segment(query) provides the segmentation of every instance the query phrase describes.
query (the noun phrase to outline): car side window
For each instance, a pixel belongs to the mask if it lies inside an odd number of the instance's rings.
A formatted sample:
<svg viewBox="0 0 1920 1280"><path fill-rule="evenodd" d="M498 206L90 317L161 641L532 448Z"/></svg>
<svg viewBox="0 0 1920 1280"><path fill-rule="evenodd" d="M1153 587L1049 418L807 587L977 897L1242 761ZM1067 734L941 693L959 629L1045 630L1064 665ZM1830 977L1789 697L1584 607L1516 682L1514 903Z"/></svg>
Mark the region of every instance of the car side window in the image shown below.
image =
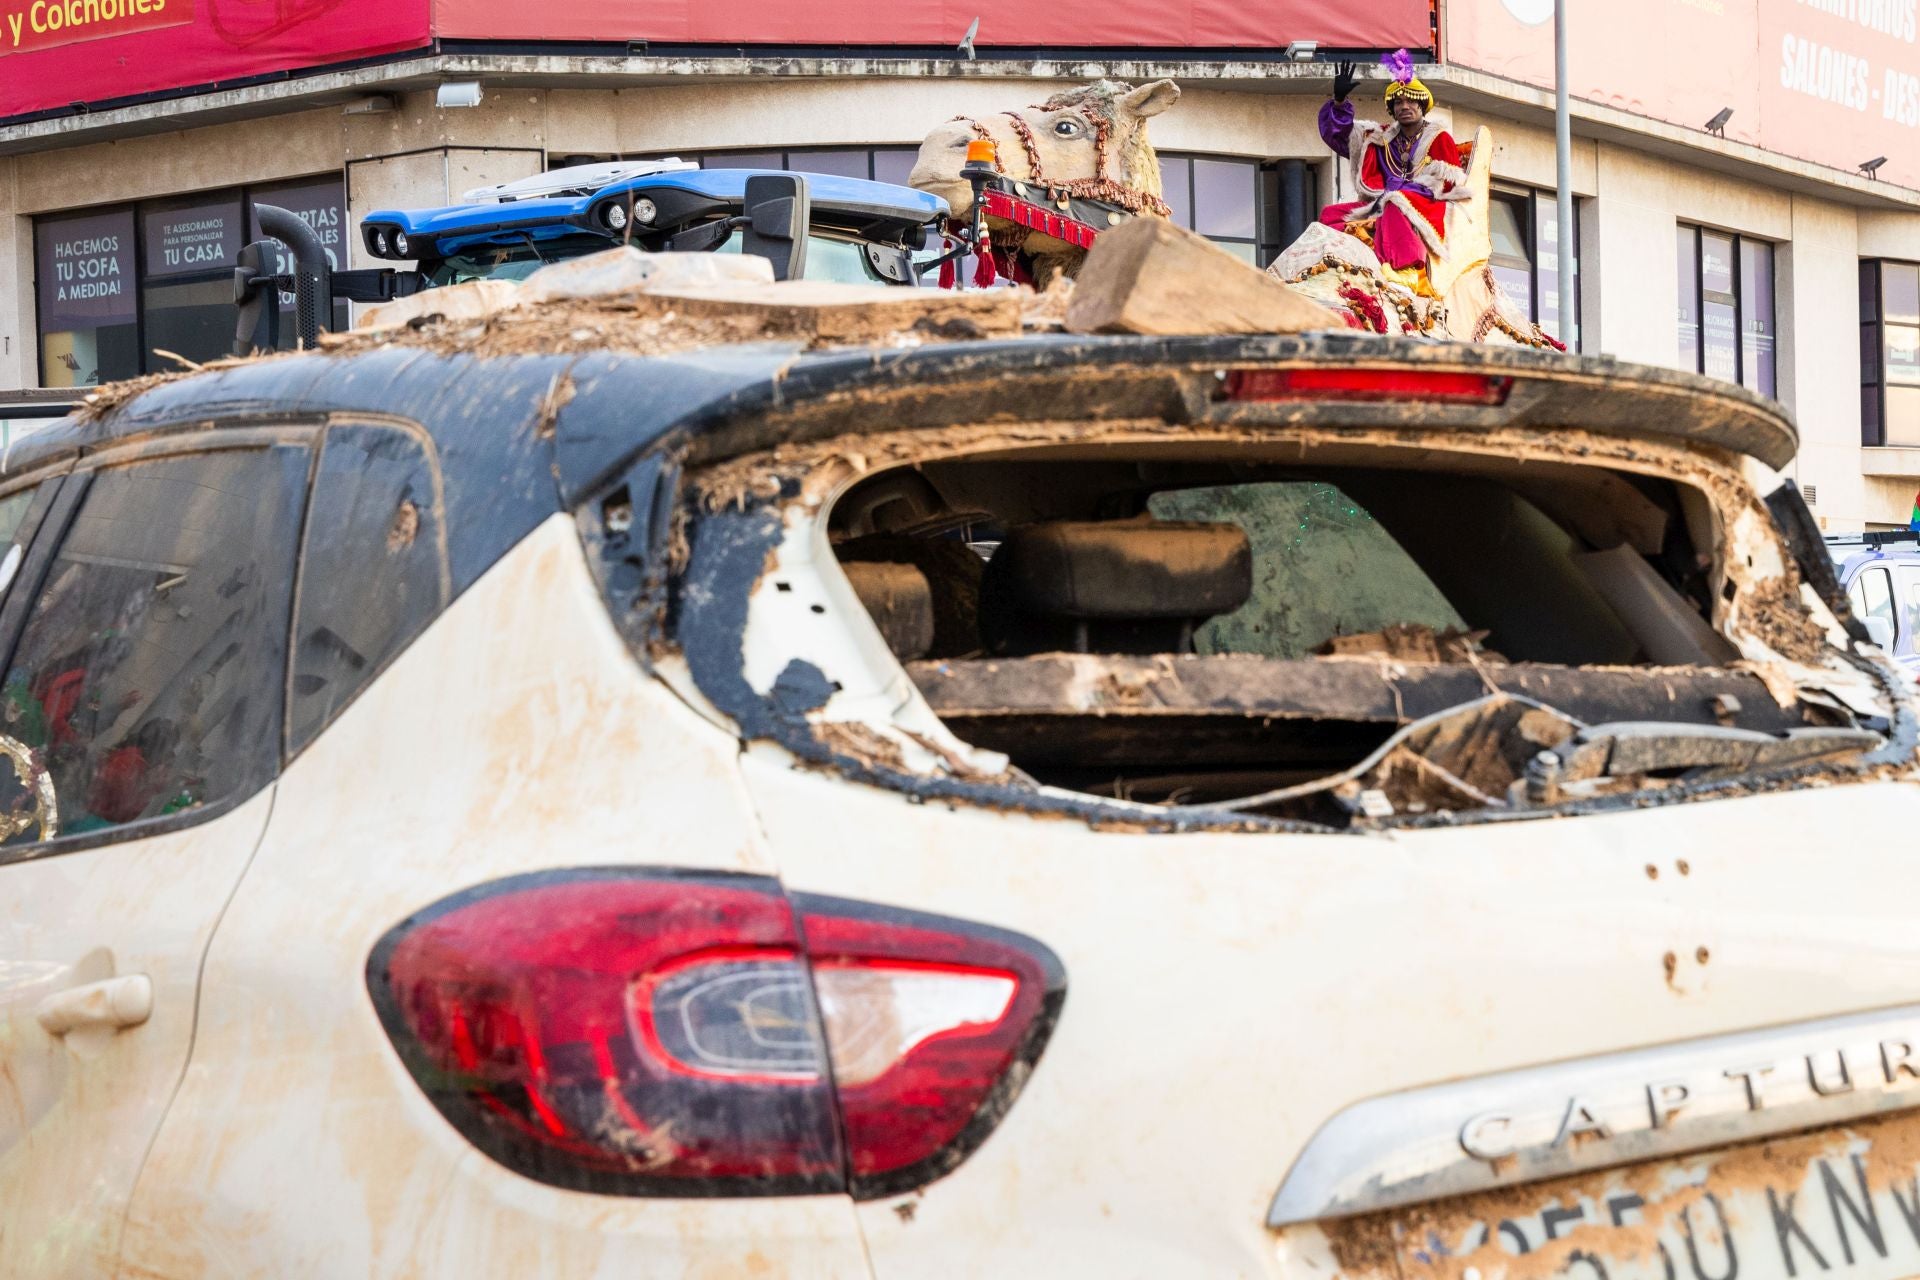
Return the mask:
<svg viewBox="0 0 1920 1280"><path fill-rule="evenodd" d="M27 543L43 517L56 484L44 483L0 497L0 544L6 548L0 555L0 601L5 598L22 566Z"/></svg>
<svg viewBox="0 0 1920 1280"><path fill-rule="evenodd" d="M308 463L304 447L268 447L216 451L136 462L95 472L38 590L0 690L1 748L15 768L0 767L0 821L8 844L79 834L194 810L247 796L274 775L291 581Z"/></svg>
<svg viewBox="0 0 1920 1280"><path fill-rule="evenodd" d="M328 428L313 487L296 610L287 739L287 757L299 753L444 607L451 592L440 478L425 439L401 427L339 423Z"/></svg>
<svg viewBox="0 0 1920 1280"><path fill-rule="evenodd" d="M1895 575L1902 629L1911 637L1920 637L1920 566L1902 563L1895 567Z"/></svg>
<svg viewBox="0 0 1920 1280"><path fill-rule="evenodd" d="M1889 622L1897 625L1891 587L1886 569L1878 567L1870 567L1860 573L1856 581L1864 607L1859 610L1863 617L1883 617Z"/></svg>

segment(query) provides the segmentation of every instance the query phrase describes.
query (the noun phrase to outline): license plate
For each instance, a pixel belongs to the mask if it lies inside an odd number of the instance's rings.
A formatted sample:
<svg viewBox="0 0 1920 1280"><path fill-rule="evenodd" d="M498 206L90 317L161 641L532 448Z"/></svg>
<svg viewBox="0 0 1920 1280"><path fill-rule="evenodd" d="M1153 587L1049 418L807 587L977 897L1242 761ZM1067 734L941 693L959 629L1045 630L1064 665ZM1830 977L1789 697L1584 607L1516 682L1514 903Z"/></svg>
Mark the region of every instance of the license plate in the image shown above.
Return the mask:
<svg viewBox="0 0 1920 1280"><path fill-rule="evenodd" d="M1325 1225L1342 1275L1421 1280L1537 1280L1548 1276L1590 1280L1895 1280L1920 1273L1920 1117L1909 1116L1853 1125L1711 1153L1471 1195Z"/></svg>

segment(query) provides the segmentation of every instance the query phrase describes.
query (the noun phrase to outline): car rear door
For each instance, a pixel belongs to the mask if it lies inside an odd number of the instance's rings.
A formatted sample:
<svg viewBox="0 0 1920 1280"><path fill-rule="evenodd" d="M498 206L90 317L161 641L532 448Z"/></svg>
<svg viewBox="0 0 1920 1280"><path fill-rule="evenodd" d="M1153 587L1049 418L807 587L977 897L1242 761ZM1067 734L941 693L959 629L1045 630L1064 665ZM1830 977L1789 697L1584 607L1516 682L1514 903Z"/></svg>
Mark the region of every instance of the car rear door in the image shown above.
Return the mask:
<svg viewBox="0 0 1920 1280"><path fill-rule="evenodd" d="M1816 1271L1863 1277L1920 1274L1920 1199L1914 1110L1878 1129L1835 1126L1920 1102L1920 1083L1898 1046L1920 1049L1920 958L1905 897L1862 887L1912 882L1910 833L1920 821L1920 788L1891 781L1553 818L1367 833L1132 831L1123 817L1090 823L1019 799L881 789L756 743L742 760L775 866L790 891L857 898L1021 932L1053 949L1067 973L1064 1008L1043 1053L986 1140L941 1179L861 1206L867 1245L879 1278L997 1274L1537 1277L1788 1277ZM827 739L879 760L861 717L900 703L888 669L851 659L865 629L818 569L830 550L798 521L771 559L754 561L743 665L751 685L815 663L849 722ZM1582 1181L1520 1180L1515 1172L1572 1167L1569 1147L1597 1166L1634 1166ZM1756 1145L1793 1127L1820 1131L1801 1144ZM1700 1153L1746 1144L1720 1168ZM1672 1139L1689 1158L1655 1164Z"/></svg>
<svg viewBox="0 0 1920 1280"><path fill-rule="evenodd" d="M1487 1097L1398 1102L1375 1114L1374 1147L1339 1136L1320 1150L1321 1189L1363 1190L1371 1175L1477 1164L1461 1145L1462 1126L1479 1114L1546 1106L1556 1126L1579 1091L1550 1079L1550 1064L1785 1025L1790 1046L1709 1045L1682 1073L1656 1061L1611 1060L1599 1122L1621 1152L1646 1151L1647 1090L1676 1075L1730 1143L1753 1134L1737 1070L1759 1071L1762 1105L1837 1105L1811 1095L1804 1054L1814 1054L1822 1087L1885 1094L1876 1038L1914 1037L1920 965L1904 899L1861 887L1906 882L1920 795L1898 782L1567 819L1386 835L1148 834L1092 830L1068 819L920 802L804 769L757 748L744 765L781 877L792 890L853 896L1024 932L1056 951L1068 975L1064 1013L1023 1091L983 1146L938 1183L861 1207L878 1277L1013 1274L1039 1261L1053 1275L1470 1275L1457 1257L1396 1258L1392 1240L1432 1220L1455 1252L1496 1230L1496 1252L1465 1263L1490 1277L1580 1226L1651 1222L1686 1278L1686 1241L1698 1230L1699 1280L1729 1280L1710 1203L1636 1215L1668 1176L1691 1178L1738 1213L1739 1276L1784 1276L1818 1270L1800 1235L1841 1275L1913 1275L1920 1243L1910 1144L1920 1127L1844 1131L1713 1183L1697 1170L1632 1173L1617 1187L1518 1186L1451 1205L1422 1203L1363 1237L1334 1222L1265 1226L1276 1194L1322 1128L1366 1101L1510 1070ZM1660 1257L1628 1269L1589 1231L1578 1245L1604 1260L1590 1271L1551 1254L1509 1276L1662 1276ZM1905 1007L1905 1019L1865 1038L1823 1027L1835 1015ZM1876 1245L1865 1243L1853 1213L1872 1214ZM1914 1085L1894 1058L1893 1096ZM1868 1162L1858 1188L1851 1156Z"/></svg>
<svg viewBox="0 0 1920 1280"><path fill-rule="evenodd" d="M209 938L265 827L278 757L295 543L305 496L308 451L298 431L199 433L179 452L108 452L58 485L0 614L11 650L0 691L0 804L8 834L0 853L0 1153L0 1276L93 1277L111 1273L127 1203L145 1155L185 1067L194 1029L199 967Z"/></svg>

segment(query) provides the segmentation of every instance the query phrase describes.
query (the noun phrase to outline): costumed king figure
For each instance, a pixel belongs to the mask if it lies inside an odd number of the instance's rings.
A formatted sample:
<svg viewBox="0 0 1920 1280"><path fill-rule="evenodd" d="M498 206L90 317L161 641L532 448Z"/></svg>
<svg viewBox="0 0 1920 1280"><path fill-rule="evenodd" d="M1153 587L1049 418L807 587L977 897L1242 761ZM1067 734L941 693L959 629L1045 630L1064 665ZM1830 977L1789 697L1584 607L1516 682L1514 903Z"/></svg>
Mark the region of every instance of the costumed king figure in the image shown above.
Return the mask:
<svg viewBox="0 0 1920 1280"><path fill-rule="evenodd" d="M1445 254L1445 202L1469 198L1461 152L1451 135L1426 118L1434 103L1432 94L1413 74L1412 58L1404 48L1381 59L1393 75L1384 94L1392 125L1355 121L1355 106L1347 100L1357 80L1355 63L1338 63L1331 99L1319 109L1320 136L1333 151L1349 161L1360 200L1326 206L1319 217L1324 225L1353 234L1370 244L1391 277L1425 295L1434 296L1426 268L1433 257Z"/></svg>

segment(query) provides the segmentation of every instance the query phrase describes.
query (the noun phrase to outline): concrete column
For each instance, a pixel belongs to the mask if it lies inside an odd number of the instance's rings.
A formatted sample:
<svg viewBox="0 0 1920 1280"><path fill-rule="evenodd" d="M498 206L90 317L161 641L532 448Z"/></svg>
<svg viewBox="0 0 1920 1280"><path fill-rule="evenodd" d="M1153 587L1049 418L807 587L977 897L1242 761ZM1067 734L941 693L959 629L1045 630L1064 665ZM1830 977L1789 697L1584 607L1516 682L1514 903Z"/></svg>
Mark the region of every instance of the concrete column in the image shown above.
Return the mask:
<svg viewBox="0 0 1920 1280"><path fill-rule="evenodd" d="M0 390L15 390L36 385L38 380L34 310L34 273L32 221L18 212L17 191L17 162L11 158L0 158Z"/></svg>
<svg viewBox="0 0 1920 1280"><path fill-rule="evenodd" d="M1604 172L1597 198L1582 211L1580 270L1587 350L1647 365L1678 366L1678 333L1675 314L1681 299L1674 269L1674 215L1669 211L1608 191Z"/></svg>
<svg viewBox="0 0 1920 1280"><path fill-rule="evenodd" d="M1812 510L1824 528L1835 532L1859 529L1868 515L1860 467L1860 370L1856 215L1853 210L1803 196L1793 197L1791 240L1775 247L1778 396L1797 416L1801 437L1800 458L1792 474L1804 489L1810 485L1817 491Z"/></svg>

